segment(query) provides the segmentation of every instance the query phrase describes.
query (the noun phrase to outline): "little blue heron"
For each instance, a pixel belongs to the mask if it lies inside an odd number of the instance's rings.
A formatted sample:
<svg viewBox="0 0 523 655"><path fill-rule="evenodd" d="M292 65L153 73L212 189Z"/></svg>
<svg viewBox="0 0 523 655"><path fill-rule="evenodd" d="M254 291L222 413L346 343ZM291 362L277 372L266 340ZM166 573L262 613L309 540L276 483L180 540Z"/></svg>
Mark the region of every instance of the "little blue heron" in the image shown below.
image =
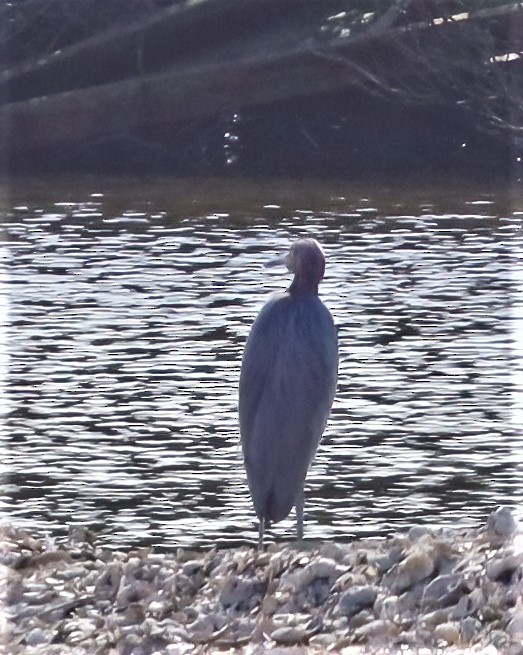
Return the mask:
<svg viewBox="0 0 523 655"><path fill-rule="evenodd" d="M259 521L259 546L263 545L264 528L285 518L295 505L298 539L303 538L303 492L306 475L326 425L336 390L338 362L337 332L331 314L318 297L318 286L324 275L325 259L321 247L314 239L307 238L294 241L288 254L281 260L295 276L286 293L276 295L262 308L253 325L245 347L239 385L239 416L241 440L249 487L255 511Z"/></svg>

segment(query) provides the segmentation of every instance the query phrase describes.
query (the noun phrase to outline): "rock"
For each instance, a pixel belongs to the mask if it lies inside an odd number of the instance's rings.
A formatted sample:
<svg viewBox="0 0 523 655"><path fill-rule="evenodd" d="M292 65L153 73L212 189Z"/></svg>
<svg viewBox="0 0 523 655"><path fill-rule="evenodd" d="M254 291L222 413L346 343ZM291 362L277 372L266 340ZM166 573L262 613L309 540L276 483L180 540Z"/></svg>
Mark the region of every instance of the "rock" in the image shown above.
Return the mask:
<svg viewBox="0 0 523 655"><path fill-rule="evenodd" d="M41 628L37 627L29 632L25 638L25 641L28 646L37 646L46 643L48 643L49 639Z"/></svg>
<svg viewBox="0 0 523 655"><path fill-rule="evenodd" d="M288 626L275 629L270 636L277 643L285 645L292 645L301 643L306 640L307 636L306 629L300 626Z"/></svg>
<svg viewBox="0 0 523 655"><path fill-rule="evenodd" d="M502 619L502 610L498 607L493 607L490 603L486 603L481 609L481 617L483 621L491 623L495 621L498 621Z"/></svg>
<svg viewBox="0 0 523 655"><path fill-rule="evenodd" d="M317 607L323 604L329 596L332 585L330 578L315 578L308 586L306 590L306 600L313 607Z"/></svg>
<svg viewBox="0 0 523 655"><path fill-rule="evenodd" d="M151 588L149 583L136 580L129 584L122 587L118 592L116 599L117 606L123 607L133 603L135 603L145 598L150 594Z"/></svg>
<svg viewBox="0 0 523 655"><path fill-rule="evenodd" d="M24 587L22 577L9 569L9 567L0 565L0 597L2 597L2 603L9 605L15 604L21 601L23 597Z"/></svg>
<svg viewBox="0 0 523 655"><path fill-rule="evenodd" d="M493 545L501 545L514 536L518 529L518 524L511 512L507 507L499 507L491 513L487 520L486 531L487 536Z"/></svg>
<svg viewBox="0 0 523 655"><path fill-rule="evenodd" d="M355 636L361 639L371 639L376 637L387 638L392 636L396 636L399 632L399 627L391 621L384 619L376 619L359 628L355 632Z"/></svg>
<svg viewBox="0 0 523 655"><path fill-rule="evenodd" d="M421 598L421 607L427 609L445 607L457 602L462 593L463 581L462 576L458 574L446 574L435 577L425 588Z"/></svg>
<svg viewBox="0 0 523 655"><path fill-rule="evenodd" d="M386 597L382 596L375 601L374 608L375 614L380 618L385 618L391 620L396 620L401 611L401 602L398 596L393 595Z"/></svg>
<svg viewBox="0 0 523 655"><path fill-rule="evenodd" d="M184 655L188 652L187 649L184 645L170 644L165 647L164 652L163 650L164 655Z"/></svg>
<svg viewBox="0 0 523 655"><path fill-rule="evenodd" d="M481 622L477 619L471 616L470 616L463 619L460 624L460 637L461 641L467 644L470 644L478 634L480 631L482 626Z"/></svg>
<svg viewBox="0 0 523 655"><path fill-rule="evenodd" d="M118 591L121 582L122 574L121 562L109 563L104 570L99 576L95 583L95 593L114 598Z"/></svg>
<svg viewBox="0 0 523 655"><path fill-rule="evenodd" d="M189 560L183 564L182 571L183 574L188 577L191 577L198 574L202 572L204 568L204 562L201 560Z"/></svg>
<svg viewBox="0 0 523 655"><path fill-rule="evenodd" d="M370 611L365 609L352 616L349 622L349 626L351 630L355 630L369 623L375 619L374 614Z"/></svg>
<svg viewBox="0 0 523 655"><path fill-rule="evenodd" d="M326 633L322 633L311 636L308 643L311 648L317 649L323 652L327 650L336 640L335 635Z"/></svg>
<svg viewBox="0 0 523 655"><path fill-rule="evenodd" d="M400 561L403 555L403 549L398 546L394 546L388 550L385 554L377 556L372 558L372 562L378 569L381 574L385 574L396 564Z"/></svg>
<svg viewBox="0 0 523 655"><path fill-rule="evenodd" d="M187 630L191 640L195 643L204 643L208 641L212 635L215 629L215 624L214 617L210 615L204 615L197 618L197 619L187 626Z"/></svg>
<svg viewBox="0 0 523 655"><path fill-rule="evenodd" d="M450 608L450 618L457 620L461 620L466 617L473 613L475 609L475 605L472 599L469 596L465 595L460 598L460 599L456 605Z"/></svg>
<svg viewBox="0 0 523 655"><path fill-rule="evenodd" d="M340 597L337 608L337 614L350 617L357 613L362 609L373 605L376 600L378 593L377 587L373 586L357 586L344 592Z"/></svg>
<svg viewBox="0 0 523 655"><path fill-rule="evenodd" d="M409 541L417 541L423 536L428 534L432 534L431 529L425 526L413 526L409 530L408 535Z"/></svg>
<svg viewBox="0 0 523 655"><path fill-rule="evenodd" d="M332 541L328 541L323 543L320 547L319 551L320 555L328 560L332 560L336 562L342 561L345 554L343 547L337 544Z"/></svg>
<svg viewBox="0 0 523 655"><path fill-rule="evenodd" d="M437 625L448 622L449 618L449 611L446 609L440 609L432 611L426 614L421 617L421 624L431 627L437 626Z"/></svg>
<svg viewBox="0 0 523 655"><path fill-rule="evenodd" d="M507 628L507 632L513 640L523 640L523 608L519 603L514 610L514 614L508 624Z"/></svg>
<svg viewBox="0 0 523 655"><path fill-rule="evenodd" d="M234 608L237 610L247 609L251 607L255 599L261 597L265 585L255 578L251 579L239 578L231 574L224 580L219 600L221 604L224 608Z"/></svg>
<svg viewBox="0 0 523 655"><path fill-rule="evenodd" d="M347 630L348 622L349 624L347 617L342 616L337 618L332 621L332 630L336 632L344 632Z"/></svg>
<svg viewBox="0 0 523 655"><path fill-rule="evenodd" d="M445 641L449 644L453 645L458 643L460 635L459 632L459 624L455 622L448 622L437 625L434 630L434 634L437 638Z"/></svg>
<svg viewBox="0 0 523 655"><path fill-rule="evenodd" d="M301 570L282 576L282 582L291 586L296 591L302 590L316 580L324 578L331 587L334 582L340 576L343 570L339 567L334 560L326 558L320 558L311 562Z"/></svg>
<svg viewBox="0 0 523 655"><path fill-rule="evenodd" d="M164 599L161 600L154 600L149 603L148 607L148 611L150 615L156 619L163 619L173 607Z"/></svg>
<svg viewBox="0 0 523 655"><path fill-rule="evenodd" d="M69 642L73 645L78 645L84 642L90 637L96 633L97 629L96 624L92 621L85 619L76 619L74 622L74 630L70 632L69 638Z"/></svg>
<svg viewBox="0 0 523 655"><path fill-rule="evenodd" d="M327 558L320 557L307 564L304 568L281 575L280 588L284 591L293 594L299 605L311 605L314 607L323 603L327 598L334 583L344 570L337 565L335 561Z"/></svg>
<svg viewBox="0 0 523 655"><path fill-rule="evenodd" d="M512 554L501 557L494 558L488 561L486 565L486 574L491 580L503 582L509 584L514 573L521 565L523 561L523 553L521 553L516 555Z"/></svg>
<svg viewBox="0 0 523 655"><path fill-rule="evenodd" d="M411 530L409 536L301 548L275 543L263 553L247 547L218 550L156 553L144 547L128 552L109 551L96 546L74 551L69 561L51 556L52 570L45 562L46 544L35 539L33 551L16 540L17 531L5 532L6 544L2 545L0 530L0 596L9 607L0 618L0 638L37 655L63 655L67 652L136 655L168 654L189 655L198 647L203 652L232 649L246 655L305 655L309 651L359 653L366 648L432 653L436 644L453 650L468 648L476 653L523 655L523 604L519 599L523 558L515 540L493 552L482 531ZM512 532L501 523L490 531L498 536Z"/></svg>
<svg viewBox="0 0 523 655"><path fill-rule="evenodd" d="M509 640L507 633L499 629L495 629L489 633L489 642L496 648L500 650L505 649L508 644Z"/></svg>
<svg viewBox="0 0 523 655"><path fill-rule="evenodd" d="M421 549L412 552L399 564L391 585L391 589L394 593L399 594L410 588L415 584L424 580L433 574L435 567L435 563L433 554Z"/></svg>

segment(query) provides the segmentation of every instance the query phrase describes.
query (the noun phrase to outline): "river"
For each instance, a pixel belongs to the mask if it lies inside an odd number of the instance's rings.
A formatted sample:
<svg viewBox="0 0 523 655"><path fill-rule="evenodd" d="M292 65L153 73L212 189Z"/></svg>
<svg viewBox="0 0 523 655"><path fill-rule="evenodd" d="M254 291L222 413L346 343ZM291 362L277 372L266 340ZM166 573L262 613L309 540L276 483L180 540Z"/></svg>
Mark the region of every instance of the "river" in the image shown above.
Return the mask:
<svg viewBox="0 0 523 655"><path fill-rule="evenodd" d="M328 266L319 292L338 324L340 352L339 385L330 420L306 483L306 538L314 540L380 536L418 524L468 527L480 524L496 505L507 505L523 517L523 254L523 198L514 191L461 187L373 188L348 182L184 180L85 177L65 178L11 179L0 195L2 215L2 374L1 512L15 524L42 535L62 536L71 525L88 525L111 549L150 544L159 548L225 546L256 542L257 532L244 475L237 426L237 387L243 345L257 312L272 292L284 290L291 279L283 269L264 268L264 263L284 252L295 237L310 235L323 244ZM293 515L270 531L272 539L293 538Z"/></svg>

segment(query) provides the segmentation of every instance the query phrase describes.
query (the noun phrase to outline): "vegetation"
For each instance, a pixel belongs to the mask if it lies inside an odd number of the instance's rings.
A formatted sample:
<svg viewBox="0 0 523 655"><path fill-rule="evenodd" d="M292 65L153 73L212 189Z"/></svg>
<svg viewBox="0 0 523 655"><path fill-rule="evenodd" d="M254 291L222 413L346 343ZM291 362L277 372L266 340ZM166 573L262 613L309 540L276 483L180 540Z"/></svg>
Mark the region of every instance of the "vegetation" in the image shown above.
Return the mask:
<svg viewBox="0 0 523 655"><path fill-rule="evenodd" d="M246 158L250 143L252 161L283 124L287 126L281 142L288 145L291 133L318 152L332 153L340 143L344 154L361 133L364 149L377 139L380 157L387 135L394 131L405 144L416 120L420 125L427 117L460 148L469 124L510 145L522 142L523 130L523 0L189 0L0 0L0 127L15 135L12 146L21 152L37 147L44 151L53 144L61 148L75 141L90 145L125 139L126 145L140 143L149 153L191 151L209 152L209 142L217 141L226 165ZM421 108L415 120L402 120L402 110ZM348 128L365 117L369 122L363 129ZM389 132L374 138L385 123ZM354 149L353 159L361 160L361 152Z"/></svg>
<svg viewBox="0 0 523 655"><path fill-rule="evenodd" d="M0 63L4 69L16 63L53 52L101 32L109 28L142 19L162 8L174 4L181 0L0 0Z"/></svg>
<svg viewBox="0 0 523 655"><path fill-rule="evenodd" d="M161 10L174 5L183 5L186 0L0 0L0 64L4 69L18 62L48 54L116 26L122 26L146 19ZM315 3L338 12L338 17L334 14L324 23L325 33L332 27L332 34L344 28L356 29L367 26L371 20L377 20L391 11L401 14L405 23L415 20L424 20L431 17L485 9L505 5L508 0L339 0L317 3L312 0L301 0L296 3L296 12L307 16ZM219 4L225 0L206 0L208 4ZM261 5L266 0L258 0Z"/></svg>

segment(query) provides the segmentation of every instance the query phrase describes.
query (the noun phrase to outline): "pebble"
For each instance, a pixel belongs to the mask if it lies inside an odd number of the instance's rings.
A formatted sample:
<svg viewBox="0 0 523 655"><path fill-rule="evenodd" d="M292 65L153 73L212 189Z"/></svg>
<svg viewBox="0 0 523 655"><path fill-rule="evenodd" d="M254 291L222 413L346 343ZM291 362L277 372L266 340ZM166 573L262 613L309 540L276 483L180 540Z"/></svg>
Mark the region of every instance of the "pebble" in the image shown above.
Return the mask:
<svg viewBox="0 0 523 655"><path fill-rule="evenodd" d="M487 520L486 529L486 533L490 541L494 545L500 545L511 539L515 535L518 530L518 524L509 508L505 507L499 507L491 513Z"/></svg>
<svg viewBox="0 0 523 655"><path fill-rule="evenodd" d="M338 566L334 560L322 557L306 565L304 568L292 573L286 574L282 577L282 581L288 585L296 592L302 591L317 579L324 580L330 587L341 574L342 570Z"/></svg>
<svg viewBox="0 0 523 655"><path fill-rule="evenodd" d="M319 649L321 651L327 649L334 644L336 640L334 634L321 633L311 636L308 642L311 647Z"/></svg>
<svg viewBox="0 0 523 655"><path fill-rule="evenodd" d="M475 653L518 655L517 649L523 642L523 612L516 584L523 564L523 555L516 551L512 537L517 533L507 513L497 509L484 530L463 531L412 529L405 535L346 543L327 543L301 550L300 545L271 544L264 553L248 547L208 552L184 551L162 554L142 548L126 553L97 548L96 540L77 530L72 532L73 543L45 542L12 527L0 531L0 594L7 610L0 614L0 630L10 655L84 655L95 652L110 655L191 655L195 652L234 651L235 655L306 655L311 653L336 652L361 655L362 649L387 647L387 652L433 653L434 639L450 647L468 647Z"/></svg>
<svg viewBox="0 0 523 655"><path fill-rule="evenodd" d="M362 610L351 618L349 622L350 629L353 630L357 629L368 624L375 618L373 613L368 610Z"/></svg>
<svg viewBox="0 0 523 655"><path fill-rule="evenodd" d="M221 604L225 608L229 608L233 607L239 610L244 609L248 609L255 600L261 598L264 589L264 585L256 579L249 579L239 578L233 575L229 575L226 579L223 584L219 599Z"/></svg>
<svg viewBox="0 0 523 655"><path fill-rule="evenodd" d="M460 636L459 624L456 622L445 622L447 623L442 623L436 626L434 630L434 634L438 639L442 639L449 644L454 644L458 643Z"/></svg>
<svg viewBox="0 0 523 655"><path fill-rule="evenodd" d="M511 554L501 557L494 558L488 561L486 565L486 572L489 578L495 581L502 580L507 583L509 583L511 577L516 570L520 567L523 562L523 553L516 554L518 555Z"/></svg>
<svg viewBox="0 0 523 655"><path fill-rule="evenodd" d="M457 620L461 620L465 617L469 616L473 612L475 607L474 603L469 596L465 595L460 598L460 599L456 605L450 608L450 618Z"/></svg>
<svg viewBox="0 0 523 655"><path fill-rule="evenodd" d="M32 646L37 646L41 644L48 643L48 637L45 633L41 628L34 628L29 632L25 638L27 645Z"/></svg>
<svg viewBox="0 0 523 655"><path fill-rule="evenodd" d="M124 607L142 600L151 594L151 588L149 583L140 581L135 581L124 586L118 591L116 598L116 602L119 607Z"/></svg>
<svg viewBox="0 0 523 655"><path fill-rule="evenodd" d="M413 541L417 541L423 536L429 534L433 534L429 527L423 526L413 526L409 529L408 536L409 540Z"/></svg>
<svg viewBox="0 0 523 655"><path fill-rule="evenodd" d="M338 603L338 613L350 617L366 607L372 606L376 600L378 593L377 587L371 586L356 586L342 594Z"/></svg>
<svg viewBox="0 0 523 655"><path fill-rule="evenodd" d="M377 637L385 638L397 635L399 632L399 627L393 622L386 619L375 619L357 629L354 634L359 638L370 639Z"/></svg>
<svg viewBox="0 0 523 655"><path fill-rule="evenodd" d="M291 645L302 643L307 637L307 632L303 627L297 626L288 626L275 629L270 635L273 640L280 644Z"/></svg>
<svg viewBox="0 0 523 655"><path fill-rule="evenodd" d="M398 566L395 577L390 590L396 593L400 593L410 588L415 584L424 580L431 576L435 568L435 564L431 555L423 550L416 550L408 555Z"/></svg>
<svg viewBox="0 0 523 655"><path fill-rule="evenodd" d="M398 546L394 546L384 554L376 555L378 556L373 557L372 561L377 567L380 573L383 574L387 573L391 568L401 560L403 553L403 549Z"/></svg>
<svg viewBox="0 0 523 655"><path fill-rule="evenodd" d="M481 629L481 622L477 619L473 617L469 616L462 620L460 624L460 637L461 641L467 644L471 643L474 639Z"/></svg>
<svg viewBox="0 0 523 655"><path fill-rule="evenodd" d="M461 575L457 574L445 574L436 577L424 588L421 599L421 604L422 608L433 608L444 607L457 602L462 593L462 588L463 580Z"/></svg>
<svg viewBox="0 0 523 655"><path fill-rule="evenodd" d="M523 640L523 608L518 604L514 610L513 616L509 622L507 628L507 633L514 639Z"/></svg>
<svg viewBox="0 0 523 655"><path fill-rule="evenodd" d="M495 629L490 632L489 637L491 645L498 649L503 649L507 646L509 641L509 637L505 631L499 629Z"/></svg>
<svg viewBox="0 0 523 655"><path fill-rule="evenodd" d="M433 611L426 614L421 617L421 623L430 627L434 627L440 624L447 622L449 619L449 611L446 609L439 609Z"/></svg>

